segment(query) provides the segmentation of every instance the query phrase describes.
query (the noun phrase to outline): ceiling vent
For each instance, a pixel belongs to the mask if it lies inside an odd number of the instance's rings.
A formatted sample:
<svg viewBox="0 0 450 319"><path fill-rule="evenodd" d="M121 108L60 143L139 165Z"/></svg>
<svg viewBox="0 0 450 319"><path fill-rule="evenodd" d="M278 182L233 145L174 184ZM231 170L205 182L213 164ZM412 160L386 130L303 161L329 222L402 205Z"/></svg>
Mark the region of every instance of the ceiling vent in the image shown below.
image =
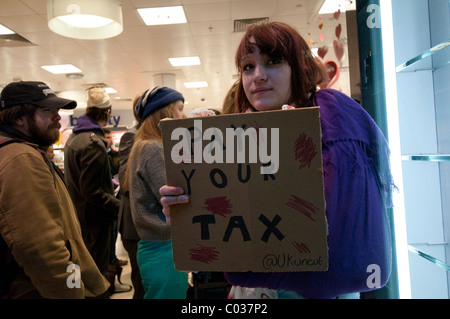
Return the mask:
<svg viewBox="0 0 450 319"><path fill-rule="evenodd" d="M243 19L234 20L234 28L233 32L245 32L248 26L255 23L264 23L269 21L269 17L265 17L263 18Z"/></svg>

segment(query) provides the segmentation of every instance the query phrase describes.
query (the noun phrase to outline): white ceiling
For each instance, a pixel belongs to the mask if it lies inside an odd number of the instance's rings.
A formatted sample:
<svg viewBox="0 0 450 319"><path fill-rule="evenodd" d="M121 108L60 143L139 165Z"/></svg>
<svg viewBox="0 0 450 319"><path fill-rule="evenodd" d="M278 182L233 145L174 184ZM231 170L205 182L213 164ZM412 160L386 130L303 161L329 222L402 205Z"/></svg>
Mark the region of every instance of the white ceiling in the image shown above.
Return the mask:
<svg viewBox="0 0 450 319"><path fill-rule="evenodd" d="M308 0L121 0L123 15L124 30L121 34L113 38L102 40L78 40L60 36L49 30L47 23L46 0L0 0L0 23L11 29L32 43L23 45L15 41L0 40L0 87L17 80L33 80L46 82L55 92L84 90L92 83L103 83L116 89L119 93L110 95L122 99L114 102L113 108L131 108L131 101L139 93L154 85L154 75L161 73L176 74L176 89L182 92L188 102L187 110L201 106L220 110L223 100L228 89L235 80L234 52L243 32L233 32L234 20L267 17L271 20L286 22L297 28L304 37L310 42L312 47L326 45L330 47L327 58L336 60L332 43L335 38L335 28L338 23L342 24L342 39L346 34L345 15L341 14L339 20L333 19L333 15L311 17L318 1ZM137 8L164 6L183 5L188 23L162 26L146 26L137 12ZM41 68L42 65L65 64L70 63L83 70L82 79L69 79L64 75L54 75ZM168 57L200 56L201 65L175 68L170 65ZM189 81L208 81L209 87L198 89L186 89L182 83ZM323 33L324 41L320 40L319 33Z"/></svg>

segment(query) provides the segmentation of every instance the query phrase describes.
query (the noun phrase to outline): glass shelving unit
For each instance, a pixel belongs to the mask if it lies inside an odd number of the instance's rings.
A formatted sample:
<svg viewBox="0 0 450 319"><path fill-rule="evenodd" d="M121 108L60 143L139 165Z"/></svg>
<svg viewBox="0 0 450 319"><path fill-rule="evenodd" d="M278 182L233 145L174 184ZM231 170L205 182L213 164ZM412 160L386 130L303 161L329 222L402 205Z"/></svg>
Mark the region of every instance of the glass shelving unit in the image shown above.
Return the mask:
<svg viewBox="0 0 450 319"><path fill-rule="evenodd" d="M405 208L410 270L412 298L441 298L448 299L450 295L450 141L450 0L392 0L393 17L399 116Z"/></svg>

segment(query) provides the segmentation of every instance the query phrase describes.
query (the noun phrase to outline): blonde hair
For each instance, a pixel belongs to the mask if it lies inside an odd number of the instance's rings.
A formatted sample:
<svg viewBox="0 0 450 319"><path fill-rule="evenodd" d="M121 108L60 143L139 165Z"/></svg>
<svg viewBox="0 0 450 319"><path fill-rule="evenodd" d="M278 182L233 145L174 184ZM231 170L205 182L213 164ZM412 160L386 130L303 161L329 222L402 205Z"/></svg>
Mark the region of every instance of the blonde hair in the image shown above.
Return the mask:
<svg viewBox="0 0 450 319"><path fill-rule="evenodd" d="M240 81L236 81L230 88L225 96L222 108L222 114L229 114L236 113L236 104L235 100L236 96L236 91Z"/></svg>
<svg viewBox="0 0 450 319"><path fill-rule="evenodd" d="M177 102L174 102L160 109L153 112L142 121L141 125L136 134L134 140L132 148L127 163L127 165L123 187L128 190L129 184L130 173L131 169L130 166L140 160L143 148L151 141L157 141L162 142L162 132L159 126L160 121L165 118L174 118L174 109Z"/></svg>

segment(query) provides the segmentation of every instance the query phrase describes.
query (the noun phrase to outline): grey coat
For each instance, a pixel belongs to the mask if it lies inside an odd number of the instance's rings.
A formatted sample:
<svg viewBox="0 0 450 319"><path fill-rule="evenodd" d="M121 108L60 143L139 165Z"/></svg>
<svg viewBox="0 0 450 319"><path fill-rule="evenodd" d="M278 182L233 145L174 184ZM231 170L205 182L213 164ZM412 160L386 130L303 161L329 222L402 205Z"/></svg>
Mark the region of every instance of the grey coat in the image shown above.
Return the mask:
<svg viewBox="0 0 450 319"><path fill-rule="evenodd" d="M130 174L130 199L133 221L140 238L149 241L166 241L171 240L170 225L166 223L165 218L162 212L162 207L160 203L161 196L159 192L160 187L166 184L166 178L163 149L162 143L157 141L150 141L144 146L138 162L130 162L130 166L132 174Z"/></svg>

